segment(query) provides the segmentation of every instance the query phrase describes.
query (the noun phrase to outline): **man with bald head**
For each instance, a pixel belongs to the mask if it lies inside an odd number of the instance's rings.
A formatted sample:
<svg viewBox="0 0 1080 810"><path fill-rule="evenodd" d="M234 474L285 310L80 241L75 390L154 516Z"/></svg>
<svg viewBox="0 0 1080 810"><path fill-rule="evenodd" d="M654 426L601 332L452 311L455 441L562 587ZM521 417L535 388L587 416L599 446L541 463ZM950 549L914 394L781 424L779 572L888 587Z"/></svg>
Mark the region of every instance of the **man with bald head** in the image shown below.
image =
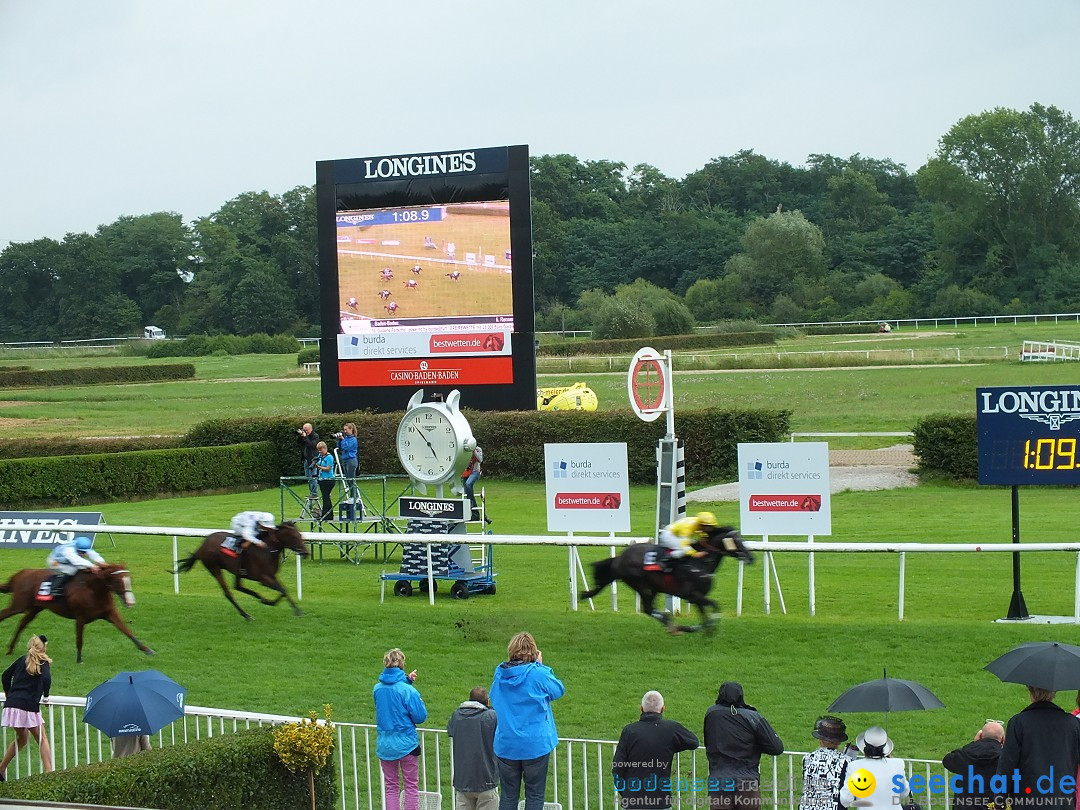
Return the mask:
<svg viewBox="0 0 1080 810"><path fill-rule="evenodd" d="M640 720L624 727L613 757L612 772L616 789L621 795L623 808L627 810L651 810L671 807L671 767L673 756L680 751L692 751L698 747L698 737L680 724L662 717L665 708L663 696L653 689L642 697Z"/></svg>
<svg viewBox="0 0 1080 810"><path fill-rule="evenodd" d="M952 807L956 810L981 810L994 799L994 792L990 788L992 778L997 772L998 763L1005 737L1005 727L1000 721L988 720L976 734L972 742L947 754L941 761L945 768L958 776L951 778Z"/></svg>

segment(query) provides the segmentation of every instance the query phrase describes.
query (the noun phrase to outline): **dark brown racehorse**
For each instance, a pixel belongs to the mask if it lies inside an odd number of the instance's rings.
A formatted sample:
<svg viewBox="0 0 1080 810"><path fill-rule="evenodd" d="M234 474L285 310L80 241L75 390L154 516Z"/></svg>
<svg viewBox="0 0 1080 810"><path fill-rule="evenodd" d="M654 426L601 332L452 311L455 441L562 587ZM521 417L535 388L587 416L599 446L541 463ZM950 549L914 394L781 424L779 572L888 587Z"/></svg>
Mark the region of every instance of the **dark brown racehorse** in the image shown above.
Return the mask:
<svg viewBox="0 0 1080 810"><path fill-rule="evenodd" d="M55 571L44 569L25 569L14 574L8 582L0 586L0 593L12 593L11 603L0 614L0 622L19 613L24 614L7 649L7 654L11 654L22 631L41 611L50 610L62 617L76 620L77 663L82 663L83 631L85 624L101 619L107 620L131 640L144 653L151 656L155 652L135 637L118 612L113 595L120 596L128 608L135 603L129 571L121 564L102 564L98 573L82 569L66 583L63 599L46 602L37 601L36 597L42 582L54 575Z"/></svg>
<svg viewBox="0 0 1080 810"><path fill-rule="evenodd" d="M226 532L217 532L208 536L195 552L179 563L176 571L183 572L189 571L196 563L201 562L218 582L227 599L247 621L254 618L239 606L226 583L223 572L229 572L235 576L235 589L257 599L264 604L274 606L284 598L292 606L295 616L303 615L300 609L289 595L276 576L280 567L282 550L291 550L303 557L309 555L302 535L293 522L285 522L274 528L263 529L261 533L267 548L249 547L240 558L226 554L221 549L222 542L230 535ZM266 599L258 593L241 585L244 579L260 583L280 594L273 600Z"/></svg>
<svg viewBox="0 0 1080 810"><path fill-rule="evenodd" d="M693 548L706 554L701 558L686 557L674 563L670 572L644 570L644 561L647 553L653 551L662 554L664 550L655 545L639 544L630 546L617 556L593 563L595 587L581 594L583 598L592 598L615 580L622 580L641 596L643 611L660 621L673 633L692 632L701 629L711 631L714 627L717 604L708 597L715 571L724 557L730 556L747 563L753 562L753 554L744 546L742 536L731 526L713 528L705 538L694 543ZM697 607L702 617L702 626L673 626L671 616L654 609L654 600L658 594L666 594L685 599Z"/></svg>

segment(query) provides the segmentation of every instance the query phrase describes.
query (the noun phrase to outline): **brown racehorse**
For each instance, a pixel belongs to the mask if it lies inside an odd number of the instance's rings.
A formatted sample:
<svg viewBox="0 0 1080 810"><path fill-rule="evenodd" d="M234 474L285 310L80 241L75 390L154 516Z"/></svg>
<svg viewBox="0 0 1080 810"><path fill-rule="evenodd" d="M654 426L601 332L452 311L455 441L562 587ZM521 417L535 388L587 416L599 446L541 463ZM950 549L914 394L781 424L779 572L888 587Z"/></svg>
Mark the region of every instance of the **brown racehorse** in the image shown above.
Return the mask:
<svg viewBox="0 0 1080 810"><path fill-rule="evenodd" d="M641 596L643 612L660 621L672 633L691 632L701 629L711 632L715 626L717 605L708 595L716 569L724 557L730 556L747 563L753 562L753 554L744 546L742 537L733 527L723 526L709 530L706 536L691 545L705 556L698 558L683 558L668 572L645 570L644 563L646 553L662 551L657 546L646 544L631 545L618 556L604 559L593 563L595 587L581 594L582 598L592 598L614 581L622 580ZM697 626L673 625L671 616L654 609L654 600L658 594L666 594L685 599L698 608L703 623Z"/></svg>
<svg viewBox="0 0 1080 810"><path fill-rule="evenodd" d="M280 566L282 550L291 550L303 557L309 555L302 535L293 522L284 522L276 527L263 529L262 534L267 546L266 550L253 545L244 551L242 560L221 551L222 542L229 536L227 532L217 532L208 536L197 550L178 564L177 572L187 572L200 561L217 581L226 597L246 620L254 618L239 606L224 579L223 572L227 571L235 576L235 589L252 596L266 605L275 605L285 598L292 607L295 615L303 615L301 610L287 593L277 577ZM280 594L275 600L266 599L258 593L242 585L243 578L260 583Z"/></svg>
<svg viewBox="0 0 1080 810"><path fill-rule="evenodd" d="M82 663L83 631L85 624L101 619L107 620L134 642L137 648L150 656L155 652L135 637L118 612L113 598L114 594L122 598L126 606L132 606L135 601L131 588L130 574L123 564L102 564L98 573L87 570L79 571L66 584L63 599L46 602L37 601L36 595L43 581L54 575L55 571L47 569L24 569L14 574L8 582L0 586L0 593L12 593L11 603L0 614L0 622L19 613L24 614L7 649L7 654L11 654L22 631L41 611L50 610L62 617L76 620L77 663Z"/></svg>

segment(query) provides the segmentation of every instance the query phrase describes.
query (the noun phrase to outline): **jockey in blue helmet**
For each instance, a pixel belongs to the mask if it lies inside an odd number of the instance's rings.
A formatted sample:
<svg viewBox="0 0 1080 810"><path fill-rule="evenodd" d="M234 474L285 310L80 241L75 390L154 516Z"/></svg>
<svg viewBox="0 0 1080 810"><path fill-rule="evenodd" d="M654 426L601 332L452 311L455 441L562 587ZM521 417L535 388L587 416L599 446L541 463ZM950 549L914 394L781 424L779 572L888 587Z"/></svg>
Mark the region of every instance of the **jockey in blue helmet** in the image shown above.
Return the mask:
<svg viewBox="0 0 1080 810"><path fill-rule="evenodd" d="M93 541L88 535L79 535L73 539L56 545L47 558L46 567L55 572L58 576L49 577L42 582L37 598L43 602L62 595L68 578L81 570L88 570L95 573L99 571L99 566L107 561L93 549Z"/></svg>

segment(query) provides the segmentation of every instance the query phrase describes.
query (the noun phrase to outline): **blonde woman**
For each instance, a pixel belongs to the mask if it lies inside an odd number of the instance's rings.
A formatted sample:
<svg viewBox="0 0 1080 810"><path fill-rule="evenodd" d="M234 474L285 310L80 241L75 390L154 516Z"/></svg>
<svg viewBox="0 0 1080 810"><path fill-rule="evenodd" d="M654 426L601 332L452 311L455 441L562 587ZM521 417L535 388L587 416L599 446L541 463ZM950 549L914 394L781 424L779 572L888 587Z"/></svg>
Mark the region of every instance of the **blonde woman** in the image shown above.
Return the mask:
<svg viewBox="0 0 1080 810"><path fill-rule="evenodd" d="M384 810L396 810L400 807L399 790L404 790L404 810L418 810L419 760L420 748L416 725L427 720L427 710L419 693L413 685L418 674L415 669L406 676L404 669L405 655L399 648L393 648L384 655L384 669L373 689L377 727L376 750L384 776Z"/></svg>
<svg viewBox="0 0 1080 810"><path fill-rule="evenodd" d="M551 704L565 693L565 686L542 661L542 654L530 633L522 632L513 637L508 646L508 660L496 666L489 698L498 718L494 740L494 751L497 758L501 787L499 810L516 810L524 781L525 810L543 810L549 758L558 740Z"/></svg>
<svg viewBox="0 0 1080 810"><path fill-rule="evenodd" d="M7 767L18 751L27 744L28 736L33 736L38 743L44 772L53 771L52 755L40 710L40 703L48 701L51 685L51 660L46 653L47 636L35 635L28 641L28 651L25 657L17 659L2 673L2 683L6 697L0 723L14 729L16 739L8 746L0 763L0 781L5 781Z"/></svg>

